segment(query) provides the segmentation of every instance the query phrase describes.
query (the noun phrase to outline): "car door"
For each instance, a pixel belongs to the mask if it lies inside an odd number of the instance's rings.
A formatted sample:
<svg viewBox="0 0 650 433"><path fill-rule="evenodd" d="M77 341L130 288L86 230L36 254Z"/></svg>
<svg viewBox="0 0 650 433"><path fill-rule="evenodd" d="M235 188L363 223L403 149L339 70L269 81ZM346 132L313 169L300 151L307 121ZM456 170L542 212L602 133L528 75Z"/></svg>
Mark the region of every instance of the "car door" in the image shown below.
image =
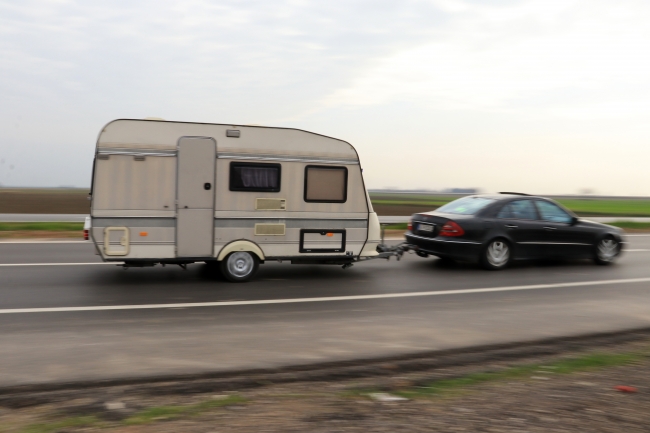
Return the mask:
<svg viewBox="0 0 650 433"><path fill-rule="evenodd" d="M506 233L511 240L515 243L514 248L514 254L516 258L538 258L544 256L543 241L543 229L533 200L529 199L521 199L506 203L497 214L495 222L499 226L501 232Z"/></svg>
<svg viewBox="0 0 650 433"><path fill-rule="evenodd" d="M535 203L542 221L547 252L548 257L583 257L591 254L593 240L590 232L574 224L574 217L555 203L545 200L536 200Z"/></svg>

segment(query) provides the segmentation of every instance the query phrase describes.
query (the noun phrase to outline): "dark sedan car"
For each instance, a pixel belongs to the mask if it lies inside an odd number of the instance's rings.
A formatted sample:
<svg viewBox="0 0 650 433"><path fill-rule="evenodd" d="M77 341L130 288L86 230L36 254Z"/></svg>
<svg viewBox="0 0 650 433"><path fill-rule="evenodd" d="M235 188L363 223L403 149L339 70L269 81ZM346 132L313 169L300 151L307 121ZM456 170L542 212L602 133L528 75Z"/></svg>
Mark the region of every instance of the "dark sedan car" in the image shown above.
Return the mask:
<svg viewBox="0 0 650 433"><path fill-rule="evenodd" d="M589 258L602 265L612 263L622 251L622 231L616 227L580 219L571 212L552 200L546 198L513 193L503 193L494 195L474 195L458 199L430 212L414 214L409 224L409 230L405 235L410 248L423 258L432 255L445 259L477 262L489 269L503 269L513 260L532 259Z"/></svg>

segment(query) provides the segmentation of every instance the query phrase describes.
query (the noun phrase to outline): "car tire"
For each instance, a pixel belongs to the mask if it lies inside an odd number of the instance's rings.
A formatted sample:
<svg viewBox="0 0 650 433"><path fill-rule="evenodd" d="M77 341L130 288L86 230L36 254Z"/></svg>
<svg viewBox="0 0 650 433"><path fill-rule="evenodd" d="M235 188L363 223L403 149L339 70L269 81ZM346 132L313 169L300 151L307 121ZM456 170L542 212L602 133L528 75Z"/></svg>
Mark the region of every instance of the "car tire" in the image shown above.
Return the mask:
<svg viewBox="0 0 650 433"><path fill-rule="evenodd" d="M609 265L614 262L620 253L621 249L621 244L615 239L611 236L607 236L598 241L595 247L594 254L594 262L598 265Z"/></svg>
<svg viewBox="0 0 650 433"><path fill-rule="evenodd" d="M220 267L223 277L230 282L244 282L249 280L257 273L259 266L259 258L253 253L245 251L237 251L232 253L231 253L221 262Z"/></svg>
<svg viewBox="0 0 650 433"><path fill-rule="evenodd" d="M508 241L502 238L498 238L490 240L483 250L480 260L481 264L485 269L492 270L498 270L506 268L510 263L512 256L512 249Z"/></svg>

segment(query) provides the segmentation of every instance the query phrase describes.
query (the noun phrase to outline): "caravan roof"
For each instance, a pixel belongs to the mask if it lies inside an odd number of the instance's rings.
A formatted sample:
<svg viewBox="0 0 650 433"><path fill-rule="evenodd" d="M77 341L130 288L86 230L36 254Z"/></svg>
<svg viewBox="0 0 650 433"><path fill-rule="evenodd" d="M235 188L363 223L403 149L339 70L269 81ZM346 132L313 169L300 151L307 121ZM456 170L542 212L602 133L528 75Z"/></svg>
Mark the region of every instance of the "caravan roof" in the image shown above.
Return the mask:
<svg viewBox="0 0 650 433"><path fill-rule="evenodd" d="M239 125L180 122L173 122L154 120L121 119L110 122L101 130L97 144L98 152L104 150L145 153L146 152L163 152L176 151L178 137L187 136L195 136L214 137L217 142L219 156L263 157L289 159L294 158L324 160L341 163L358 163L359 159L355 148L345 141L297 129ZM240 130L240 137L227 137L226 130Z"/></svg>

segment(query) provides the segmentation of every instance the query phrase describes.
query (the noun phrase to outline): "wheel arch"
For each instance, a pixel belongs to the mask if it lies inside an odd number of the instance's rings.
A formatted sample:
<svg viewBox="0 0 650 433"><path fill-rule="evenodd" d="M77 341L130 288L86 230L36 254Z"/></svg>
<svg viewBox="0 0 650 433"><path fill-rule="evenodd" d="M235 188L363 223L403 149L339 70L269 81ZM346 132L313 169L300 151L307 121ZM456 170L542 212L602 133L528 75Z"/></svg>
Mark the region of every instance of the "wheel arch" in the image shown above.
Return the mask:
<svg viewBox="0 0 650 433"><path fill-rule="evenodd" d="M251 241L245 240L237 240L225 245L222 248L217 256L217 260L220 261L224 260L230 253L239 251L243 251L252 253L256 255L260 261L264 261L265 257L263 251L258 245Z"/></svg>
<svg viewBox="0 0 650 433"><path fill-rule="evenodd" d="M607 230L609 231L600 232L596 237L596 243L605 238L610 237L617 241L617 242L622 243L623 241L623 236L619 232L612 230Z"/></svg>

